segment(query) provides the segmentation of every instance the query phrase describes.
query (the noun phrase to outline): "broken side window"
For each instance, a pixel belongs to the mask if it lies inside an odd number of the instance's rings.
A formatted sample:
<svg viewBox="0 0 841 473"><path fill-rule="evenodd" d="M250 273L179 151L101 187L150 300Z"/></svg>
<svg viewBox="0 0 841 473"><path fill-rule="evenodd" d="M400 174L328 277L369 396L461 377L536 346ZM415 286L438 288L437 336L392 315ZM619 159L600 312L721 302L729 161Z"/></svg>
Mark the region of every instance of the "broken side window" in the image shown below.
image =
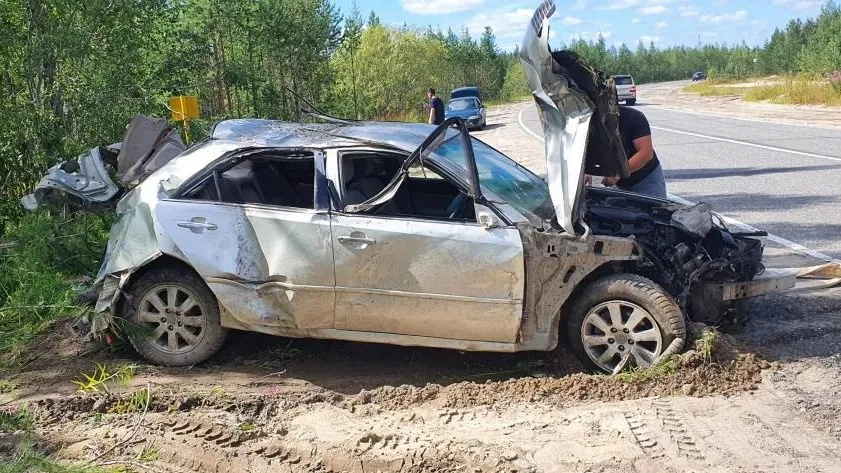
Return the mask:
<svg viewBox="0 0 841 473"><path fill-rule="evenodd" d="M463 221L475 221L475 211L472 200L455 185L443 177L427 163L421 165L418 161L412 164L403 178L394 182L406 157L400 154L373 152L360 152L356 153L342 153L341 158L341 180L344 187L345 205L352 206L367 202L391 185L396 187L382 201L360 212L385 216L409 217Z"/></svg>
<svg viewBox="0 0 841 473"><path fill-rule="evenodd" d="M310 209L314 209L315 181L315 160L313 154L288 156L265 153L246 157L232 166L217 170L201 185L195 191L188 193L187 198L245 204L258 204Z"/></svg>

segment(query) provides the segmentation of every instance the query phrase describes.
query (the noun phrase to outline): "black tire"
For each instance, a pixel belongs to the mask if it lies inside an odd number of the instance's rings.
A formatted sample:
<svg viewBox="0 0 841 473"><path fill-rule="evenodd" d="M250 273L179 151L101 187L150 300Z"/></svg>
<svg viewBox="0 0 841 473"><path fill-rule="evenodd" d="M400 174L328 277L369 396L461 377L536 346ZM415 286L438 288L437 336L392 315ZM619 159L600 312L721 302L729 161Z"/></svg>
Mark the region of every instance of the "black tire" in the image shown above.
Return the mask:
<svg viewBox="0 0 841 473"><path fill-rule="evenodd" d="M659 332L661 340L657 355L661 353L677 338L686 339L686 325L684 315L675 301L664 289L649 279L633 274L616 274L594 281L584 288L573 302L565 316L566 337L573 352L588 369L598 372L610 371L600 366L589 356L584 344L584 324L587 317L595 309L604 304L616 301L623 301L641 308L650 315ZM645 329L645 324L639 326Z"/></svg>
<svg viewBox="0 0 841 473"><path fill-rule="evenodd" d="M627 100L626 101L626 105L630 106L634 106L636 103L636 99L629 99Z"/></svg>
<svg viewBox="0 0 841 473"><path fill-rule="evenodd" d="M153 363L168 366L188 366L200 363L208 359L223 346L228 332L221 326L219 309L217 299L200 277L189 269L176 266L156 268L143 274L131 284L127 298L125 318L129 323L128 337L135 349L147 360ZM158 296L157 303L163 302L166 306L186 306L186 300L195 297L195 305L184 311L179 310L166 313L158 311L154 303L145 299L154 295ZM170 337L174 337L177 352L168 352L170 346L159 343L165 336L168 345ZM181 292L176 292L175 301L170 304L167 289L172 287L181 288ZM160 321L148 322L152 311L160 315ZM191 344L182 334L196 336L196 341ZM154 331L159 328L166 330L154 340ZM203 327L192 325L203 319ZM144 308L142 320L140 313ZM167 323L162 321L168 317Z"/></svg>

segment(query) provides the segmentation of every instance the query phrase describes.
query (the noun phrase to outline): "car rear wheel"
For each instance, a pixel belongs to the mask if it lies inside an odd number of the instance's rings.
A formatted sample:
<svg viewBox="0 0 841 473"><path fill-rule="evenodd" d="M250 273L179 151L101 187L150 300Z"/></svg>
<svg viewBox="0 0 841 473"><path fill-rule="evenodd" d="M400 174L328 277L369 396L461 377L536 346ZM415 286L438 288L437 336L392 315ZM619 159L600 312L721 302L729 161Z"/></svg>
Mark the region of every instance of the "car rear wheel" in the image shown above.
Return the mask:
<svg viewBox="0 0 841 473"><path fill-rule="evenodd" d="M221 326L218 304L215 297L200 277L185 268L166 267L153 270L140 276L132 285L129 291L126 318L132 325L127 334L134 348L146 359L154 363L169 366L189 366L205 361L222 347L228 332Z"/></svg>
<svg viewBox="0 0 841 473"><path fill-rule="evenodd" d="M626 101L626 105L630 106L634 106L636 103L636 99L629 99L627 100Z"/></svg>
<svg viewBox="0 0 841 473"><path fill-rule="evenodd" d="M685 339L686 327L682 312L671 296L662 288L652 281L640 276L631 274L619 274L597 280L587 286L573 303L566 319L566 333L571 348L585 366L594 371L612 372L622 365L645 367L650 366L676 338Z"/></svg>

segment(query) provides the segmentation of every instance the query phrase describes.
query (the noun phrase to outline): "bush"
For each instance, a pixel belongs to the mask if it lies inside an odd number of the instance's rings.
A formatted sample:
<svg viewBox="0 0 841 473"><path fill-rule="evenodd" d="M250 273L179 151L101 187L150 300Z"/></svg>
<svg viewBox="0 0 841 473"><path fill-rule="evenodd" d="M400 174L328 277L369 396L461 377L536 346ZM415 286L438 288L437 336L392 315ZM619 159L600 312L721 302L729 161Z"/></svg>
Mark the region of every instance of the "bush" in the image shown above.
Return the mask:
<svg viewBox="0 0 841 473"><path fill-rule="evenodd" d="M41 210L26 215L16 223L7 225L5 233L0 241L0 358L7 363L14 363L29 343L52 321L63 317L80 315L86 310L76 304L76 294L84 282L85 277L94 276L102 259L111 219L97 217L86 214L73 214Z"/></svg>

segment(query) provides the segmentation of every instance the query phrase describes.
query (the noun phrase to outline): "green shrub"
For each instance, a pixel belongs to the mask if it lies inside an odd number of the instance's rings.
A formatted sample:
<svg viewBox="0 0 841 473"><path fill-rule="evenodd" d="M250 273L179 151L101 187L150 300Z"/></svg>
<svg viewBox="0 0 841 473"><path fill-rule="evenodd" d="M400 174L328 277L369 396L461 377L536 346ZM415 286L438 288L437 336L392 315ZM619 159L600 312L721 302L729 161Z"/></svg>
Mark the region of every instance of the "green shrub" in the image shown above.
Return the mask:
<svg viewBox="0 0 841 473"><path fill-rule="evenodd" d="M0 359L13 363L29 342L52 321L63 317L81 315L85 309L75 304L76 294L84 282L96 273L101 260L110 226L110 219L84 214L71 214L55 211L42 210L26 215L17 222L7 225L4 235L0 240Z"/></svg>

